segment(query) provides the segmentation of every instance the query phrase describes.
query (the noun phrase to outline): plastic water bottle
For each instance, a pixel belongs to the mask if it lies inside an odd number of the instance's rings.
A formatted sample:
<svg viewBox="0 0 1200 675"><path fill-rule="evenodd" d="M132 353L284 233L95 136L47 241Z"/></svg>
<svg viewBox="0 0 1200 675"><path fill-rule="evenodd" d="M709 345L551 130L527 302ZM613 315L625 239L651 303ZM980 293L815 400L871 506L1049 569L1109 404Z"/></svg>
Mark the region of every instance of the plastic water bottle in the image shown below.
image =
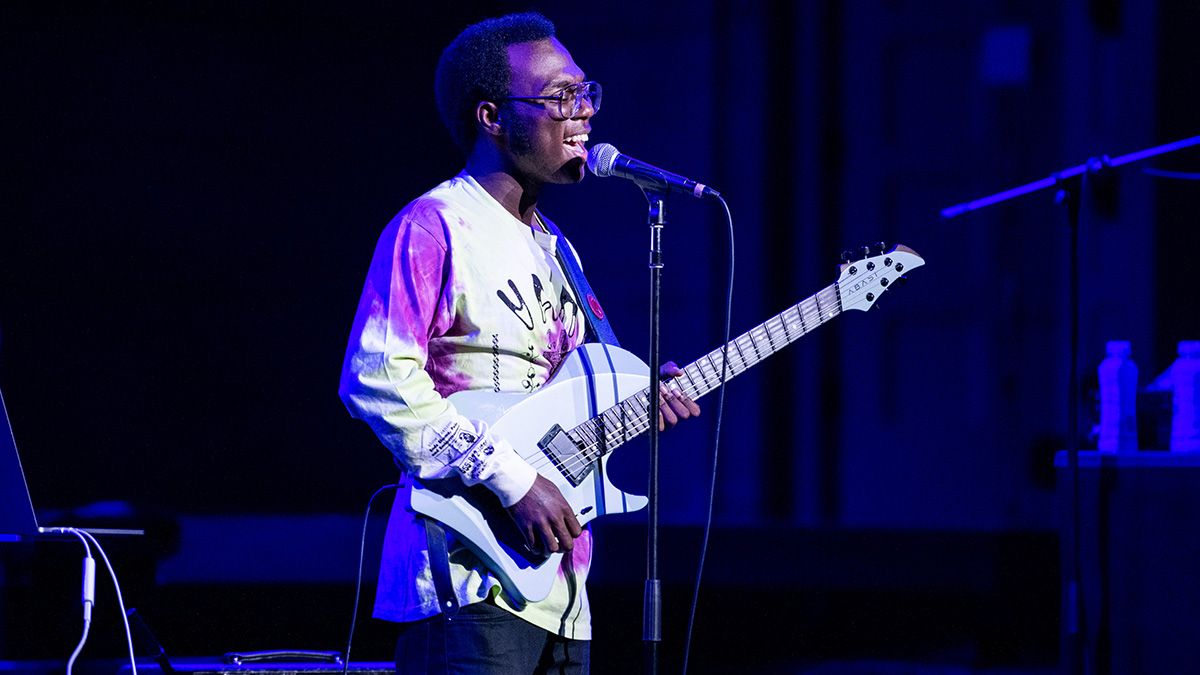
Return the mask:
<svg viewBox="0 0 1200 675"><path fill-rule="evenodd" d="M1138 369L1130 357L1131 347L1129 341L1111 341L1106 343L1107 357L1101 363L1098 370L1100 387L1100 428L1098 448L1101 452L1137 451L1136 401Z"/></svg>
<svg viewBox="0 0 1200 675"><path fill-rule="evenodd" d="M1197 394L1200 387L1200 341L1183 341L1178 344L1179 359L1172 365L1173 409L1170 447L1171 451L1200 451L1200 399Z"/></svg>

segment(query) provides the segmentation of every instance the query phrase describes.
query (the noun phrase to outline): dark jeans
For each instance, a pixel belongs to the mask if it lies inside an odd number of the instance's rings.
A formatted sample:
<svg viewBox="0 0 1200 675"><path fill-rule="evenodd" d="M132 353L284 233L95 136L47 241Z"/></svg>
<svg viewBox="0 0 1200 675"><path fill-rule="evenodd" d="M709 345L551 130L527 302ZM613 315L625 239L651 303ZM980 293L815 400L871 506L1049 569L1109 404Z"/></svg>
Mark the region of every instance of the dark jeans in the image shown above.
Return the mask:
<svg viewBox="0 0 1200 675"><path fill-rule="evenodd" d="M529 623L487 601L463 606L456 616L448 619L442 614L419 621L401 624L396 649L397 674L405 675L587 675L589 668L589 641L562 638Z"/></svg>

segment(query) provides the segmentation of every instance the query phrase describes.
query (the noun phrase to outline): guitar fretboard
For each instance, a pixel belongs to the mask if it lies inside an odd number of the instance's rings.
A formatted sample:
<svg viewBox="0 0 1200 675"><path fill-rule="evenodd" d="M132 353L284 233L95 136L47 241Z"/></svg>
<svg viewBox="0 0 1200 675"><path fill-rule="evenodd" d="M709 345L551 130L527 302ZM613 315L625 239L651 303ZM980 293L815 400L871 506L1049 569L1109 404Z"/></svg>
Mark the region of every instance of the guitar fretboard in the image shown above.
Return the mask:
<svg viewBox="0 0 1200 675"><path fill-rule="evenodd" d="M722 377L722 365L726 367L725 380L731 379L840 314L842 310L838 284L835 283L785 310L730 341L727 347L714 350L684 368L682 376L664 383L669 389L679 389L694 401L719 387ZM657 421L657 415L648 415L651 389L647 388L566 432L579 448L578 462L585 466L648 430L651 418Z"/></svg>

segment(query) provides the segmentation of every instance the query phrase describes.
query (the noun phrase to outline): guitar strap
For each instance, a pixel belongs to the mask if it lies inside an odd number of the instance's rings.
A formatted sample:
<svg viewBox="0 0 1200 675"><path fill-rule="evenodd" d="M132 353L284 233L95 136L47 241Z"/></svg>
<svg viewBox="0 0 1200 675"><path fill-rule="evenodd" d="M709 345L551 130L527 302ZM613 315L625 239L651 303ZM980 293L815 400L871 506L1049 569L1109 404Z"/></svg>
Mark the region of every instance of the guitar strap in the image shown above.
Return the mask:
<svg viewBox="0 0 1200 675"><path fill-rule="evenodd" d="M449 566L449 558L446 534L441 524L433 518L422 517L428 542L429 563L440 610L448 617L456 615L459 609L459 602L452 584Z"/></svg>
<svg viewBox="0 0 1200 675"><path fill-rule="evenodd" d="M539 212L537 216L547 231L557 238L556 256L576 296L582 304L591 334L597 341L615 346L620 345L607 319L604 311L587 281L580 264L572 248L559 228L551 221Z"/></svg>

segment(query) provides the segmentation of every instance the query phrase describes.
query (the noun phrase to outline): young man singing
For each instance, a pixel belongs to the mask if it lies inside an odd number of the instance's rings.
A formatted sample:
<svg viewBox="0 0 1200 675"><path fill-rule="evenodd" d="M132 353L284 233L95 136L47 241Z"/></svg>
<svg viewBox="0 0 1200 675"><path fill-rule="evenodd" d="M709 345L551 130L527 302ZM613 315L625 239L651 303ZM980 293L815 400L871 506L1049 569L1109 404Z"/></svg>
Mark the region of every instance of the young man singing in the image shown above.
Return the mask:
<svg viewBox="0 0 1200 675"><path fill-rule="evenodd" d="M466 158L465 170L407 205L383 231L374 255L357 312L344 364L340 393L351 414L368 422L406 475L422 480L450 478L489 489L506 509L532 549L566 553L548 598L534 603L515 602L485 565L451 538L448 586L458 613L442 612L430 536L422 519L409 508L409 486L398 491L385 540L374 616L401 623L396 655L400 673L587 673L591 626L585 583L591 556L591 537L559 490L481 422L463 417L445 397L464 390L536 393L571 350L584 343L589 319L556 256L575 254L536 208L543 186L575 183L582 181L591 122L601 105L601 85L590 81L555 35L554 25L540 14L519 14L487 20L466 28L443 53L437 68L436 93L440 115ZM664 395L660 426L700 413L695 403L677 394ZM663 374L676 375L679 369L668 363Z"/></svg>

